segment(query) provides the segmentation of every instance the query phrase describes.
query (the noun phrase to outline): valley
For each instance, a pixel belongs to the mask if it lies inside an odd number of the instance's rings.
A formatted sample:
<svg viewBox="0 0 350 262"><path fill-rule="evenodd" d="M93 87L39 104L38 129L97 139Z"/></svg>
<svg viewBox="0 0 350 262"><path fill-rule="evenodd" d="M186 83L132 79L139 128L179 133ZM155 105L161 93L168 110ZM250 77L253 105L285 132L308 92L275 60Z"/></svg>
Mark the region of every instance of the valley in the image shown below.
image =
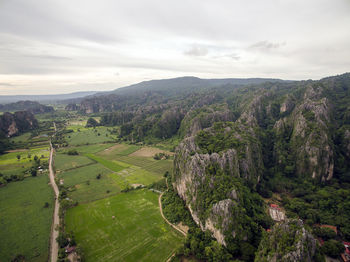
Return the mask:
<svg viewBox="0 0 350 262"><path fill-rule="evenodd" d="M295 82L278 80L254 81L232 80L205 82L190 78L181 78L181 86L176 94L161 91L158 81L143 83L135 87L116 90L113 96L100 94L81 101L79 105L61 105L48 112L11 113L0 119L3 135L1 140L3 152L0 156L0 202L1 226L7 229L0 232L1 254L8 261L17 261L24 257L26 261L47 261L51 257L58 261L226 261L290 261L322 261L331 257L338 259L346 253L344 246L349 240L349 169L349 101L350 80L349 73L317 81L305 81ZM49 181L50 144L54 150L52 157L54 179L59 191L59 226L52 226L55 197ZM163 81L170 86L178 86L175 79ZM51 242L58 245L57 251L50 244L51 226L54 233ZM24 127L17 120L17 116L24 119ZM22 231L23 242L16 239ZM23 106L33 103L18 103Z"/></svg>

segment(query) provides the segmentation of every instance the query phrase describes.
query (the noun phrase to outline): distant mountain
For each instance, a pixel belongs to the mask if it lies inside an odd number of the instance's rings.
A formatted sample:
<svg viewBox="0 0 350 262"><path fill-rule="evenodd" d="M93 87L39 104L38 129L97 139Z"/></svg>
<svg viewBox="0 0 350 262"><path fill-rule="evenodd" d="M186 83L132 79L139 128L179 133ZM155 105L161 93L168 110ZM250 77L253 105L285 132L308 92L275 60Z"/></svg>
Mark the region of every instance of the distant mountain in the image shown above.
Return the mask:
<svg viewBox="0 0 350 262"><path fill-rule="evenodd" d="M78 109L85 113L108 112L119 110L128 106L150 104L158 104L163 103L169 98L173 99L176 98L180 99L189 95L206 91L217 88L225 88L228 86L232 88L251 85L256 85L268 82L273 83L291 82L278 79L264 78L249 78L245 79L241 78L215 79L202 79L194 77L182 77L178 78L147 81L121 88L108 92L101 92L73 102L66 110L73 108L76 110ZM74 103L80 103L80 106L74 106Z"/></svg>
<svg viewBox="0 0 350 262"><path fill-rule="evenodd" d="M58 101L65 100L81 98L87 96L97 93L96 91L87 91L85 92L77 92L66 94L45 95L26 95L4 96L0 96L0 103L3 104L11 103L21 101L28 100L40 102L45 103L54 103Z"/></svg>
<svg viewBox="0 0 350 262"><path fill-rule="evenodd" d="M139 94L139 92L157 92L168 96L172 96L177 94L190 93L215 87L227 85L235 85L239 86L256 84L260 84L266 82L284 82L280 79L264 78L238 78L216 79L203 79L195 77L187 76L189 77L183 77L168 79L155 80L145 81L125 87L116 89L114 91L102 93L98 93L103 95L106 94L111 93L119 95L132 95Z"/></svg>
<svg viewBox="0 0 350 262"><path fill-rule="evenodd" d="M25 110L30 112L34 114L46 113L55 111L54 110L54 108L50 106L43 105L37 102L33 101L18 101L18 102L6 104L4 105L0 104L0 111L5 112L11 111L9 112L18 111L23 111Z"/></svg>

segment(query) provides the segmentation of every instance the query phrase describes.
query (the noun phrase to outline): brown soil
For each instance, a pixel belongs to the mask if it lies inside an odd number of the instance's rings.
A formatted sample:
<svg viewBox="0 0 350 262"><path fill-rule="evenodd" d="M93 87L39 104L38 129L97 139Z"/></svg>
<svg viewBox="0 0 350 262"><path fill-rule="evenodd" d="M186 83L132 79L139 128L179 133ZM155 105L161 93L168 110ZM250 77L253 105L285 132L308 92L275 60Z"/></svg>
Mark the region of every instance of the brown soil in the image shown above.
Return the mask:
<svg viewBox="0 0 350 262"><path fill-rule="evenodd" d="M179 228L187 234L188 233L189 227L181 222L177 224L178 229Z"/></svg>
<svg viewBox="0 0 350 262"><path fill-rule="evenodd" d="M144 147L131 154L129 156L146 157L152 157L156 154L160 153L164 153L170 155L174 155L174 153L172 152L162 150L157 148L151 147Z"/></svg>
<svg viewBox="0 0 350 262"><path fill-rule="evenodd" d="M5 152L7 153L21 152L29 151L27 150L29 149L17 149L15 150L9 150Z"/></svg>

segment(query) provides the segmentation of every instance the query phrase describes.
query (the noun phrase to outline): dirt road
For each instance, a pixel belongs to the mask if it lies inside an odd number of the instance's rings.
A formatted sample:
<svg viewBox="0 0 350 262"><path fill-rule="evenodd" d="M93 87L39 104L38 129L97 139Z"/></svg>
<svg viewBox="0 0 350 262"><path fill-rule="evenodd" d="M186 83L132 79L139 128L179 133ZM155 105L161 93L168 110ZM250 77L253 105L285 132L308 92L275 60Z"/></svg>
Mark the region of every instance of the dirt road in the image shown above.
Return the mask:
<svg viewBox="0 0 350 262"><path fill-rule="evenodd" d="M159 206L161 215L166 222L173 228L178 231L186 237L187 233L186 235L186 232L185 232L175 225L171 223L171 222L167 220L163 213L161 199L164 193L164 192L160 194L159 199Z"/></svg>
<svg viewBox="0 0 350 262"><path fill-rule="evenodd" d="M173 228L182 234L186 237L187 235L187 233L182 230L174 224L173 225L170 221L169 222L166 218L163 213L162 206L162 204L161 199L164 193L164 192L160 194L159 197L158 202L159 200L159 207L162 218ZM171 260L175 255L175 251L167 260L166 262L172 261ZM168 190L168 183L166 178L167 192Z"/></svg>
<svg viewBox="0 0 350 262"><path fill-rule="evenodd" d="M55 204L53 217L53 221L51 230L50 247L50 260L51 262L55 262L57 261L58 253L58 244L56 240L57 237L59 232L54 229L58 228L59 222L59 203L58 199L59 191L57 186L55 182L55 175L53 169L53 154L54 150L50 141L51 153L50 151L49 172L50 183L54 191L55 195Z"/></svg>

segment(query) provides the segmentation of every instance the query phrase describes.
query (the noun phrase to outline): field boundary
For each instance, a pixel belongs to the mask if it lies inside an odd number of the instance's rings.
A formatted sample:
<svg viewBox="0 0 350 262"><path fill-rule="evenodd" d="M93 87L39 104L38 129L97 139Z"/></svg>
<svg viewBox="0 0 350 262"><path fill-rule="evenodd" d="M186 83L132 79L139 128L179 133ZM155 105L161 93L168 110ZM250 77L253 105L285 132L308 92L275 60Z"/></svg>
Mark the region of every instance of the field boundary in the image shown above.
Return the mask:
<svg viewBox="0 0 350 262"><path fill-rule="evenodd" d="M92 165L99 163L100 162L98 162L93 159L89 158L89 159L93 161L93 162L79 166L75 167L72 167L67 169L61 170L59 169L60 172L65 172L80 168Z"/></svg>

